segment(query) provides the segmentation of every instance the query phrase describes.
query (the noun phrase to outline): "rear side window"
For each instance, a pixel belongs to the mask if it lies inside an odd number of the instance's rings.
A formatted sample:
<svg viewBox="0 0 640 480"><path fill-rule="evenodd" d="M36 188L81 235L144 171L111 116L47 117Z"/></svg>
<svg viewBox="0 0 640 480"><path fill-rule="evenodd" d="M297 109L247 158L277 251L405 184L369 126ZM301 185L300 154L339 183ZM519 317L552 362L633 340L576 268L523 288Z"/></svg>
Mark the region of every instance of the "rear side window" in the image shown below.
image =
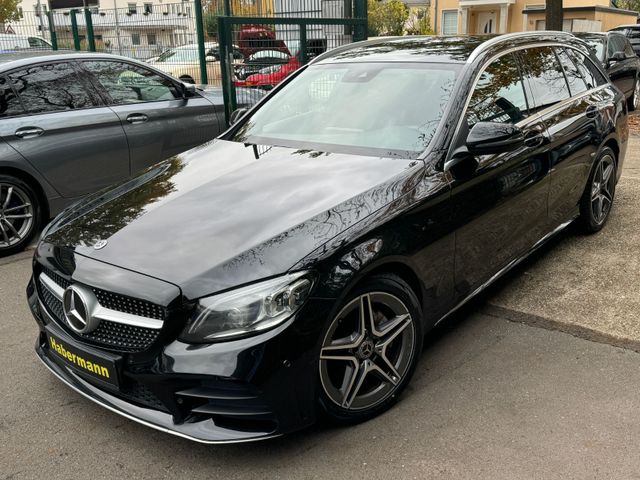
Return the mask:
<svg viewBox="0 0 640 480"><path fill-rule="evenodd" d="M524 50L520 52L523 62L525 70L524 74L525 86L529 100L529 106L536 111L552 106L566 99L570 98L570 94L563 70L552 48L550 47L537 47Z"/></svg>
<svg viewBox="0 0 640 480"><path fill-rule="evenodd" d="M173 100L180 97L173 82L145 68L123 62L107 61L87 61L83 63L86 69L90 71L107 92L115 105L119 105L158 101Z"/></svg>
<svg viewBox="0 0 640 480"><path fill-rule="evenodd" d="M474 89L467 111L467 120L470 128L478 122L489 122L516 123L528 117L528 109L519 66L515 56L511 53L494 60L482 73Z"/></svg>
<svg viewBox="0 0 640 480"><path fill-rule="evenodd" d="M585 80L589 89L608 83L607 81L590 59L583 54L571 48L568 48L564 50L571 58Z"/></svg>
<svg viewBox="0 0 640 480"><path fill-rule="evenodd" d="M81 80L72 66L66 62L46 65L39 65L12 72L8 75L29 113L44 113L86 108L93 106L90 95L85 89Z"/></svg>
<svg viewBox="0 0 640 480"><path fill-rule="evenodd" d="M0 118L4 118L24 114L24 110L20 101L14 93L10 86L10 82L4 77L0 77Z"/></svg>
<svg viewBox="0 0 640 480"><path fill-rule="evenodd" d="M588 90L587 83L573 61L564 50L565 49L555 49L564 71L571 95L574 96Z"/></svg>

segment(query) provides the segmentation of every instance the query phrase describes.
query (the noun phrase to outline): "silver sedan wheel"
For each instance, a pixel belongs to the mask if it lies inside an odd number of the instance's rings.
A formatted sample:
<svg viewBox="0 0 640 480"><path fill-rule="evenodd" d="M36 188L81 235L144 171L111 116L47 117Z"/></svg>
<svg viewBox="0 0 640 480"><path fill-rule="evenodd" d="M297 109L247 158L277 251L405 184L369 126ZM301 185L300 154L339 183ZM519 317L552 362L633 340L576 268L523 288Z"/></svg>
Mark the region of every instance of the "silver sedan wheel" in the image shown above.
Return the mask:
<svg viewBox="0 0 640 480"><path fill-rule="evenodd" d="M342 408L353 411L369 409L383 402L393 394L408 372L415 353L415 324L405 304L393 295L381 292L373 292L359 296L348 303L333 320L324 338L320 355L320 376L323 389L329 399Z"/></svg>
<svg viewBox="0 0 640 480"><path fill-rule="evenodd" d="M599 225L605 221L610 211L613 201L613 197L615 185L615 163L612 155L604 155L600 160L597 166L593 179L591 191L591 209L594 221Z"/></svg>
<svg viewBox="0 0 640 480"><path fill-rule="evenodd" d="M34 217L34 209L26 192L16 185L9 183L0 183L0 249L12 247L18 243L28 235L33 227Z"/></svg>

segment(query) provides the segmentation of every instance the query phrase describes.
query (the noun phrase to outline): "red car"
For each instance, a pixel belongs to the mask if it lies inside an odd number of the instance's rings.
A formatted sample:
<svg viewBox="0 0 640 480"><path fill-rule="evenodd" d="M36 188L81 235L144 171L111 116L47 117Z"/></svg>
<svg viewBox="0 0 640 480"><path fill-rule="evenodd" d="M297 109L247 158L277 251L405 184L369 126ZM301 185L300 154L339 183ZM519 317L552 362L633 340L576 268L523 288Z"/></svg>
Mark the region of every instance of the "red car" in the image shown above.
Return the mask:
<svg viewBox="0 0 640 480"><path fill-rule="evenodd" d="M239 33L238 43L240 51L245 58L261 50L276 50L290 55L291 53L284 42L276 38L275 31L258 25L244 25Z"/></svg>
<svg viewBox="0 0 640 480"><path fill-rule="evenodd" d="M292 73L302 66L302 65L296 56L292 56L286 64L280 65L272 65L264 68L257 73L249 76L244 80L236 80L233 84L237 87L254 87L266 89L270 89L274 87Z"/></svg>

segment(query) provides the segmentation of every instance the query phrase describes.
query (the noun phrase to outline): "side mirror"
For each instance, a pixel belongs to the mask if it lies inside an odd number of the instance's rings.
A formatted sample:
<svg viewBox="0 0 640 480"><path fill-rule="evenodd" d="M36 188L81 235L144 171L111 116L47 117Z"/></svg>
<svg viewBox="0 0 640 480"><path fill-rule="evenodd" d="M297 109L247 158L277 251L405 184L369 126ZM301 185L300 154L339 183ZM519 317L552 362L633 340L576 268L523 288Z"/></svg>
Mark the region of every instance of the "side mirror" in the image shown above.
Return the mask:
<svg viewBox="0 0 640 480"><path fill-rule="evenodd" d="M236 123L248 110L247 108L239 108L235 110L234 110L231 115L229 119L229 124L232 125Z"/></svg>
<svg viewBox="0 0 640 480"><path fill-rule="evenodd" d="M187 99L187 98L195 96L196 90L196 88L194 84L182 82L180 84L180 88L183 99Z"/></svg>
<svg viewBox="0 0 640 480"><path fill-rule="evenodd" d="M478 161L468 150L466 146L462 146L454 151L450 159L445 165L445 171L450 171L455 179L465 179L471 177L477 169L478 165Z"/></svg>
<svg viewBox="0 0 640 480"><path fill-rule="evenodd" d="M609 57L608 62L610 64L618 62L623 61L626 59L624 52L620 51L616 51Z"/></svg>
<svg viewBox="0 0 640 480"><path fill-rule="evenodd" d="M512 124L506 123L484 122L478 122L473 126L468 135L466 141L466 148L471 155L480 155L504 153L520 146L524 143L524 136L522 130L518 127Z"/></svg>

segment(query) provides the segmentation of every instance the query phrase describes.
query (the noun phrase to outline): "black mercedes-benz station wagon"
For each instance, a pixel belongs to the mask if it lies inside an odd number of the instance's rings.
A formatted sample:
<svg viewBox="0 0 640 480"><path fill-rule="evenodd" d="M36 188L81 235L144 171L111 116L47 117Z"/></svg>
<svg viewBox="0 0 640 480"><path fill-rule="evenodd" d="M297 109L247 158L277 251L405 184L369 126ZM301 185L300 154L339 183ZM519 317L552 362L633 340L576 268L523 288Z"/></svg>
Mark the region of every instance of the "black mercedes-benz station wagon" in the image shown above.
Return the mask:
<svg viewBox="0 0 640 480"><path fill-rule="evenodd" d="M283 83L216 140L172 158L109 191L97 193L59 215L43 233L35 253L27 299L40 328L36 349L41 361L68 386L106 408L151 427L203 442L232 442L266 438L306 427L320 416L346 423L372 418L392 405L407 385L418 362L425 333L555 233L576 220L585 232L599 231L608 219L627 143L627 111L622 93L611 85L586 45L569 34L546 32L486 38L396 38L359 43L325 53Z"/></svg>

